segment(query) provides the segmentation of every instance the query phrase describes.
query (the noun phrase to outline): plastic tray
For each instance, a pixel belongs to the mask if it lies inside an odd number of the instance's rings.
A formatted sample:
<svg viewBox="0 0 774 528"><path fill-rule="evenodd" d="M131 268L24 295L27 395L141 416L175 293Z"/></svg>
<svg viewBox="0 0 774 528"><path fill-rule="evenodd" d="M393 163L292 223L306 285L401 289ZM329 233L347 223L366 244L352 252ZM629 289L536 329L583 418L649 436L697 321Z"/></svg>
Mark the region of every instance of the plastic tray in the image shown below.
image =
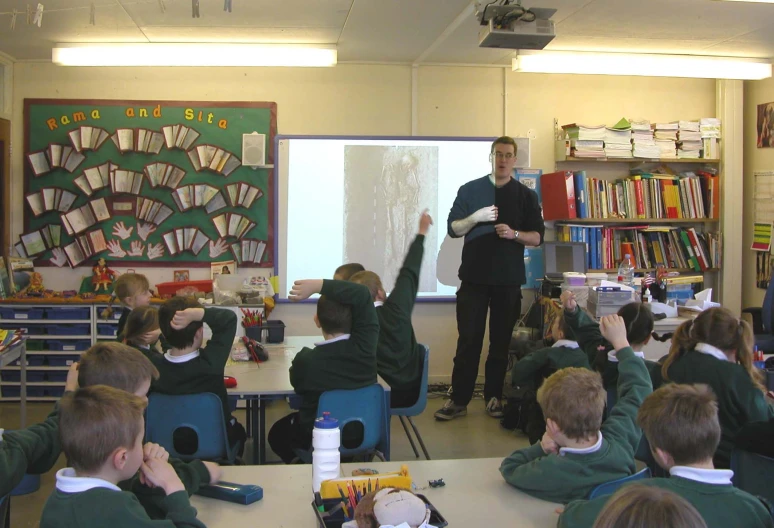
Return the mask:
<svg viewBox="0 0 774 528"><path fill-rule="evenodd" d="M97 325L97 334L101 336L110 336L115 337L117 334L117 326L107 325Z"/></svg>
<svg viewBox="0 0 774 528"><path fill-rule="evenodd" d="M78 361L80 357L77 353L72 355L53 355L47 356L49 366L57 366L61 367L68 366L72 365L72 363Z"/></svg>
<svg viewBox="0 0 774 528"><path fill-rule="evenodd" d="M47 319L56 320L64 320L68 319L77 320L81 319L88 320L90 319L90 307L51 307L46 310Z"/></svg>
<svg viewBox="0 0 774 528"><path fill-rule="evenodd" d="M78 352L87 350L91 345L90 339L85 339L83 340L45 340L48 346L48 350L53 351Z"/></svg>
<svg viewBox="0 0 774 528"><path fill-rule="evenodd" d="M46 328L49 335L75 335L82 336L90 334L90 325L86 324L47 324Z"/></svg>
<svg viewBox="0 0 774 528"><path fill-rule="evenodd" d="M0 374L0 379L5 382L20 382L21 378L21 371L2 371ZM45 381L45 373L40 371L26 371L26 382L41 382Z"/></svg>
<svg viewBox="0 0 774 528"><path fill-rule="evenodd" d="M0 318L4 319L25 320L38 320L44 318L44 308L24 308L0 307Z"/></svg>
<svg viewBox="0 0 774 528"><path fill-rule="evenodd" d="M331 516L324 518L318 510L313 500L311 504L317 518L319 528L340 528L345 521L343 510L339 510ZM431 511L431 515L429 524L438 528L443 528L449 525L442 515L424 495L418 494L416 495L428 506ZM342 501L341 499L323 499L323 506L326 511L331 509Z"/></svg>

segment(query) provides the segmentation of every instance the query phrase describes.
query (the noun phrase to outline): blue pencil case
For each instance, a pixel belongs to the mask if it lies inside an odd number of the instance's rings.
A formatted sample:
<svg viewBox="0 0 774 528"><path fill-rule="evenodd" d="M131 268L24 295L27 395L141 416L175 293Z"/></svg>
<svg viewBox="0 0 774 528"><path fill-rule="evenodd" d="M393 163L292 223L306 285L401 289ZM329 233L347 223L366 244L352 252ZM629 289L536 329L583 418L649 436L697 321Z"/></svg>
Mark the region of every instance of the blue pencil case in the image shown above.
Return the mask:
<svg viewBox="0 0 774 528"><path fill-rule="evenodd" d="M259 501L263 498L263 489L259 486L233 483L221 481L216 484L212 484L203 486L198 490L196 494L206 497L246 505Z"/></svg>

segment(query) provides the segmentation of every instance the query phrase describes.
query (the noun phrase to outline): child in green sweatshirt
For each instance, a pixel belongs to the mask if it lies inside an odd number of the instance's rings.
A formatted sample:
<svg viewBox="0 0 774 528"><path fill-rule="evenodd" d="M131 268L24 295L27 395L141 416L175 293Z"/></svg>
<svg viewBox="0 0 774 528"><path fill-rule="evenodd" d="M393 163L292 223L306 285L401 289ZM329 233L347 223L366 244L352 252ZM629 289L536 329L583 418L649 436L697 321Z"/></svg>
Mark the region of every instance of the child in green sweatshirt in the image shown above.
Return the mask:
<svg viewBox="0 0 774 528"><path fill-rule="evenodd" d="M138 350L149 359L159 356L162 351L161 347L156 344L160 341L161 333L158 315L158 308L150 306L142 306L134 309L128 317L123 335L123 342L127 345Z"/></svg>
<svg viewBox="0 0 774 528"><path fill-rule="evenodd" d="M600 375L587 369L573 368L562 369L549 377L540 388L537 396L546 420L546 432L542 440L532 446L515 452L503 461L499 470L507 482L528 494L548 501L564 503L586 497L600 484L635 473L634 453L640 441L641 432L635 423L637 410L644 399L652 390L650 378L641 358L636 357L626 338L626 325L619 315L602 317L600 324L601 334L614 346L619 364L618 390L620 399L603 424L602 419L606 398Z"/></svg>
<svg viewBox="0 0 774 528"><path fill-rule="evenodd" d="M103 385L97 385L66 394L60 402L60 431L63 450L72 466L57 472L55 489L45 504L41 519L41 528L89 528L93 527L132 528L167 526L204 528L203 524L196 519L196 510L191 506L183 484L170 464L161 458L144 458L143 445L145 400L128 392ZM165 495L163 506L166 522L151 520L134 494L121 490L117 484L134 476L139 470L145 482L163 490Z"/></svg>
<svg viewBox="0 0 774 528"><path fill-rule="evenodd" d="M284 462L291 463L296 457L296 449L307 450L311 447L313 425L317 415L319 398L323 392L338 389L356 389L375 384L377 380L377 368L376 351L379 334L379 324L369 290L365 286L351 282L331 280L299 280L294 283L289 296L290 301L301 301L321 292L314 318L315 323L322 331L324 341L315 344L314 348L305 347L297 353L292 362L289 373L291 385L301 398L300 410L279 420L272 426L267 438L271 448ZM346 445L348 441L346 429L342 437L342 444Z"/></svg>
<svg viewBox="0 0 774 528"><path fill-rule="evenodd" d="M725 528L735 526L750 528L773 528L774 523L767 509L759 499L734 487L732 483L733 471L714 468L713 457L721 437L717 399L708 385L667 384L646 398L639 410L637 420L649 442L654 458L662 468L669 471L670 478L655 478L638 481L642 485L669 490L681 496L696 508L709 528ZM589 501L582 500L571 502L559 518L559 528L590 527L610 498L605 496Z"/></svg>
<svg viewBox="0 0 774 528"><path fill-rule="evenodd" d="M112 342L100 342L82 354L78 367L78 383L80 387L88 387L96 385L104 385L126 391L146 400L149 388L154 380L158 379L158 371L147 357L139 351L120 343ZM204 485L219 482L222 472L219 465L213 462L196 460L185 462L178 459L171 459L164 448L156 444L146 442L143 446L144 459L161 458L169 462L182 482L189 496L195 493ZM151 519L163 519L165 495L161 489L147 486L142 479L136 477L117 483L121 489L135 494L148 515ZM133 315L142 309L133 309Z"/></svg>
<svg viewBox="0 0 774 528"><path fill-rule="evenodd" d="M412 314L418 289L420 271L424 250L425 236L432 224L432 219L425 210L420 217L418 233L410 247L391 293L387 296L378 275L371 271L361 271L351 276L350 281L365 285L370 291L379 321L380 332L376 351L378 373L391 387L391 408L411 407L418 401L424 361L424 348L417 343L412 323Z"/></svg>

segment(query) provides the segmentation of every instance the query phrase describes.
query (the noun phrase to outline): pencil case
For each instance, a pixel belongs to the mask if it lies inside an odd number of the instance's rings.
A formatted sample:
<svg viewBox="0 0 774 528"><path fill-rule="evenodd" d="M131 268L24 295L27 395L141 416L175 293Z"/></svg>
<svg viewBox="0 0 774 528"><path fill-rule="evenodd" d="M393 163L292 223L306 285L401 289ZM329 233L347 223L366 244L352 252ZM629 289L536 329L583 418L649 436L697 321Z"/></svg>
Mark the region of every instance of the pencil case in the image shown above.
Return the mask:
<svg viewBox="0 0 774 528"><path fill-rule="evenodd" d="M311 504L316 516L319 528L340 528L345 521L343 509L339 509L327 516L318 510L313 499ZM449 525L443 516L424 495L418 494L416 496L420 498L427 506L431 512L429 524L438 528L443 528ZM340 497L337 499L323 499L323 505L325 512L333 509L342 502ZM349 513L354 515L354 512Z"/></svg>
<svg viewBox="0 0 774 528"><path fill-rule="evenodd" d="M347 488L347 484L351 483L355 489L367 488L369 480L373 490L376 486L378 480L380 488L389 487L407 489L411 489L412 481L406 465L402 465L400 471L378 474L336 478L324 481L321 484L320 494L323 499L334 499L341 500L341 496L339 492L340 487L346 494Z"/></svg>
<svg viewBox="0 0 774 528"><path fill-rule="evenodd" d="M263 498L263 490L260 486L240 484L222 481L215 484L206 485L201 487L195 494L215 499L246 505L259 501Z"/></svg>

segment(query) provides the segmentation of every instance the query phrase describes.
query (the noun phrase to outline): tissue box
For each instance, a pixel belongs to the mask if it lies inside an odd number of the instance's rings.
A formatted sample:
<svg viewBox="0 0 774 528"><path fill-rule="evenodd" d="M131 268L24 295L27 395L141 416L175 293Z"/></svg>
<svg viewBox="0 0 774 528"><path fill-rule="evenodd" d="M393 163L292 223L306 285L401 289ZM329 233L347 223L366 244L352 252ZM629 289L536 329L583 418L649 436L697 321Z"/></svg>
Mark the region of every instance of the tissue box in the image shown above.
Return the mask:
<svg viewBox="0 0 774 528"><path fill-rule="evenodd" d="M597 318L609 315L617 314L618 310L623 306L629 303L617 304L598 304L590 299L587 304L587 309L593 316Z"/></svg>

